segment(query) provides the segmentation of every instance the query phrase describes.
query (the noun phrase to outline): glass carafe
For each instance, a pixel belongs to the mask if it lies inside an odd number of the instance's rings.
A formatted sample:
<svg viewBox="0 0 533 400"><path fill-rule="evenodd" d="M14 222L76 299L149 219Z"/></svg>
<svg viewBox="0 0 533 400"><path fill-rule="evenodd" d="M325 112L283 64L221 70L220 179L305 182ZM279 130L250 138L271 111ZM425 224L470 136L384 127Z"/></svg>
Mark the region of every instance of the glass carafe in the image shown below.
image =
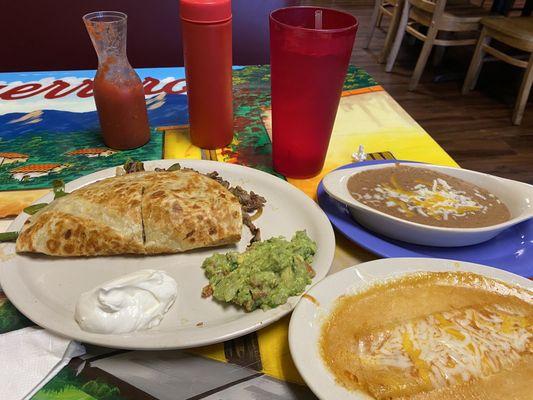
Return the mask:
<svg viewBox="0 0 533 400"><path fill-rule="evenodd" d="M82 17L98 57L98 68L94 81L94 97L98 113L104 141L107 146L116 149L131 149L139 147L147 143L150 138L150 131L142 82L128 61L126 53L127 17L124 13L112 11L100 11L87 14Z"/></svg>

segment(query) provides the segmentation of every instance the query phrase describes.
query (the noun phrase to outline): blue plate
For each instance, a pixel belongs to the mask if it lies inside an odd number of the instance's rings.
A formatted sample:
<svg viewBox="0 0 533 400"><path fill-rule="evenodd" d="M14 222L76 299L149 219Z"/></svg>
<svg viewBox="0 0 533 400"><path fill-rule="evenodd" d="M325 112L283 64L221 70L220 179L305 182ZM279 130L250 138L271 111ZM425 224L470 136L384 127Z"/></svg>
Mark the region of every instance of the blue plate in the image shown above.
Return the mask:
<svg viewBox="0 0 533 400"><path fill-rule="evenodd" d="M321 182L317 190L318 202L335 228L353 242L366 249L378 255L385 257L428 257L450 259L477 263L495 267L526 277L533 277L533 219L525 221L508 229L489 241L477 245L446 248L416 245L384 237L368 230L357 223L351 216L346 206L330 197L325 191ZM386 164L398 162L400 160L378 160L349 164L338 169L342 169L377 164Z"/></svg>

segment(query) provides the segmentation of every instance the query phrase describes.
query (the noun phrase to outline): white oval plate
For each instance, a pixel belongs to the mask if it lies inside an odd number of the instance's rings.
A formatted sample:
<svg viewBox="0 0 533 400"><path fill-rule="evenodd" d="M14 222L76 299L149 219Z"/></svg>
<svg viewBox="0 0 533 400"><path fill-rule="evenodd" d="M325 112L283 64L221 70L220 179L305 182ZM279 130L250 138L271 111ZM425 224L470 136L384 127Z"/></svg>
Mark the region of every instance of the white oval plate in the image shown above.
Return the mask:
<svg viewBox="0 0 533 400"><path fill-rule="evenodd" d="M338 384L332 374L324 363L319 352L319 342L322 326L331 312L337 299L342 295L354 294L372 285L385 280L396 278L410 273L430 271L465 271L479 274L533 290L533 282L514 274L498 269L477 264L450 260L426 258L390 258L363 263L343 270L329 276L311 288L307 294L316 300L316 303L305 297L300 300L291 317L289 329L289 344L292 357L299 372L307 384L318 397L323 400L336 400L340 399L355 400L366 400L374 398L361 391L350 391Z"/></svg>
<svg viewBox="0 0 533 400"><path fill-rule="evenodd" d="M291 297L286 304L267 311L258 310L248 313L231 305L224 305L213 300L201 298L201 290L208 282L201 267L203 260L216 252L226 252L232 250L244 251L251 236L247 228L243 227L243 238L237 245L197 250L180 254L148 256L124 256L79 258L63 258L40 255L19 255L14 252L14 244L4 244L4 261L0 263L0 283L8 297L20 311L37 324L58 334L84 342L109 347L129 349L175 349L192 347L220 342L257 330L279 319L291 311L298 301L298 297ZM233 185L240 185L265 197L267 201L262 216L255 221L264 239L280 235L290 239L297 230L305 229L310 237L317 243L318 250L312 265L316 273L313 284L325 277L332 263L335 246L334 234L328 219L316 203L302 192L281 179L261 171L233 164L199 160L160 160L145 162L146 169L166 168L176 162L202 172L216 171ZM135 271L148 268L164 270L178 282L178 298L159 326L155 328L130 334L110 335L90 333L80 329L73 317L76 303L80 294L104 282ZM95 181L115 175L115 168L109 168L84 177L67 184L65 191L69 192ZM18 231L28 216L23 213L17 217L9 227L9 231ZM37 202L50 202L53 196L49 194Z"/></svg>
<svg viewBox="0 0 533 400"><path fill-rule="evenodd" d="M427 169L446 174L474 184L494 194L505 203L511 214L511 219L500 224L477 228L451 228L426 225L405 220L377 210L354 199L347 189L347 182L350 177L360 172L376 169L393 168L393 164L375 164L359 167L335 170L324 177L322 181L326 192L335 199L347 205L352 216L360 223L371 230L391 238L407 242L421 245L445 247L456 247L477 244L491 239L506 229L523 221L533 217L533 186L531 185L478 172L464 169L417 163L399 162L410 167Z"/></svg>

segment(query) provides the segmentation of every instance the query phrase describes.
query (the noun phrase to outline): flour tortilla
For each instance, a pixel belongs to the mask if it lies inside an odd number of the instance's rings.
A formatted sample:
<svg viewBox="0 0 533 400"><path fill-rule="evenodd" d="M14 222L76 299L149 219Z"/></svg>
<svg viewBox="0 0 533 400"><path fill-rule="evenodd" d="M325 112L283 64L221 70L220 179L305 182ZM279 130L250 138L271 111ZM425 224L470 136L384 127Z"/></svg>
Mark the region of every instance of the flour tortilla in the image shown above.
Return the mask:
<svg viewBox="0 0 533 400"><path fill-rule="evenodd" d="M28 219L20 233L16 245L17 252L35 252L58 256L88 256L122 254L143 254L174 253L196 248L207 247L238 242L241 238L242 224L242 211L238 199L219 183L194 171L138 172L102 180L84 187L56 200Z"/></svg>

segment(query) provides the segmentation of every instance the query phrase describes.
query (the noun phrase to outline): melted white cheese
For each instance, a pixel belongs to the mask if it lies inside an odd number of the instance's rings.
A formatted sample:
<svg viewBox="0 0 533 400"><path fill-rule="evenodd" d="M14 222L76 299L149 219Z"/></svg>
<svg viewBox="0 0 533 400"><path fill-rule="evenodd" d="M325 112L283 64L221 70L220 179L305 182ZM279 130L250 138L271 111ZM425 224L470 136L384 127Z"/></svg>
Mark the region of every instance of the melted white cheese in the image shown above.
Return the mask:
<svg viewBox="0 0 533 400"><path fill-rule="evenodd" d="M490 305L481 307L456 310L435 314L397 326L392 329L375 333L358 339L357 356L367 363L406 370L406 375L420 377L429 387L437 388L488 376L511 366L520 360L523 354L533 352L533 327L529 318L517 310L497 305Z"/></svg>

